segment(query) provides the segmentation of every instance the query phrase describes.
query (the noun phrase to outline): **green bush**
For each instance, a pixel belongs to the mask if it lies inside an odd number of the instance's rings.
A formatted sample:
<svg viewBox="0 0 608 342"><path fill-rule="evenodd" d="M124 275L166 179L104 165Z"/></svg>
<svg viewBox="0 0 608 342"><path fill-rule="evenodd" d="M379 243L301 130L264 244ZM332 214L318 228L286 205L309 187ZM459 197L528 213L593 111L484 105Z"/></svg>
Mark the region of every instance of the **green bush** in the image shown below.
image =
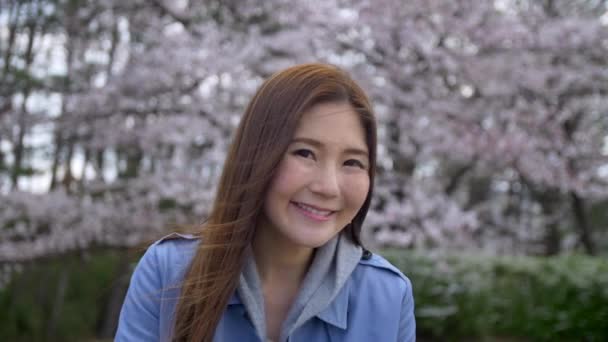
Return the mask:
<svg viewBox="0 0 608 342"><path fill-rule="evenodd" d="M387 250L382 253L413 281L418 334L433 339L484 339L490 337L505 337L547 341L551 340L608 341L608 260L577 255L546 258L536 257L506 257L471 255L424 254L397 250Z"/></svg>
<svg viewBox="0 0 608 342"><path fill-rule="evenodd" d="M106 251L89 256L67 256L27 266L24 271L13 275L10 283L5 287L0 289L0 341L79 341L95 335L96 326L100 321L109 290L116 279L116 269L120 255L118 251ZM62 282L64 286L63 296L59 295ZM53 315L58 318L53 320Z"/></svg>
<svg viewBox="0 0 608 342"><path fill-rule="evenodd" d="M383 254L410 277L414 286L418 335L421 340L491 340L496 337L510 341L545 341L549 340L608 341L608 263L606 259L581 256L562 256L550 258L518 257L498 257L474 255L444 255L412 252L400 250L384 250ZM86 257L70 256L29 266L5 287L0 289L0 341L81 341L95 336L111 288L118 280L118 266L124 257L124 251L103 251ZM54 329L49 331L49 322L56 300L62 272L67 273L67 286ZM138 255L131 255L128 259L137 261Z"/></svg>

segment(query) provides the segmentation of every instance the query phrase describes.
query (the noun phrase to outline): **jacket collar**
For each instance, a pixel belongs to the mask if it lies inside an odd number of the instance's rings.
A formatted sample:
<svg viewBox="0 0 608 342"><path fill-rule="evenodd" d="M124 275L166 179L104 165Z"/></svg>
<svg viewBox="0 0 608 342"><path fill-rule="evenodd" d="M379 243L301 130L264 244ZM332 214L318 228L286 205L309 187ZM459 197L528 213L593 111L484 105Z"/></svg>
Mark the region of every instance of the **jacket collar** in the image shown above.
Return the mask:
<svg viewBox="0 0 608 342"><path fill-rule="evenodd" d="M350 294L351 288L349 279L351 274L359 263L361 259L362 250L360 246L355 245L346 238L341 238L339 243L338 254L336 255L335 264L336 269L331 274L331 278L327 278L324 286L326 294L316 298L317 303L330 302L316 314L312 313L311 317L315 317L331 325L344 330L348 328L348 311ZM235 307L239 306L244 310L247 304L242 300L240 291L242 290L240 284L238 289L233 292L228 302L228 307ZM333 296L331 294L332 289L337 290ZM317 295L321 289L317 289Z"/></svg>
<svg viewBox="0 0 608 342"><path fill-rule="evenodd" d="M331 303L323 310L315 316L323 321L336 327L341 329L346 330L348 326L348 312L350 292L350 282L347 281Z"/></svg>
<svg viewBox="0 0 608 342"><path fill-rule="evenodd" d="M347 282L332 302L326 308L316 315L317 318L340 329L346 330L348 326L347 316L349 303L350 289L350 283ZM227 304L229 307L234 306L243 305L237 291L234 291Z"/></svg>

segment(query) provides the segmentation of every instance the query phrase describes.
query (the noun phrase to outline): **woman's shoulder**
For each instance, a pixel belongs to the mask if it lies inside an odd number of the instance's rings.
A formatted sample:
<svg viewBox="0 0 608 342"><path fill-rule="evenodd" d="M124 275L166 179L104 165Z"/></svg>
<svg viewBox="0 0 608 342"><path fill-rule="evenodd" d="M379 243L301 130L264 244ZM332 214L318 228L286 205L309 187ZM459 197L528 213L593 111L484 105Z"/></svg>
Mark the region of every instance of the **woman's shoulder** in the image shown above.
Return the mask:
<svg viewBox="0 0 608 342"><path fill-rule="evenodd" d="M157 253L167 254L167 256L177 253L190 252L195 249L198 244L200 240L197 236L190 234L185 234L181 233L173 232L159 239L152 244L148 249L155 249Z"/></svg>
<svg viewBox="0 0 608 342"><path fill-rule="evenodd" d="M194 235L175 233L171 233L154 242L150 245L140 261L137 267L150 268L154 268L156 272L160 275L160 279L163 284L177 281L183 274L195 253L200 240Z"/></svg>
<svg viewBox="0 0 608 342"><path fill-rule="evenodd" d="M384 336L381 340L415 341L415 324L413 291L411 282L402 271L380 255L374 253L365 258L361 259L357 268L362 271L359 277L360 283L355 291L358 296L354 300L364 303L359 311L363 312L358 317L361 321L366 320L370 325L380 327ZM362 301L358 299L360 295L366 296Z"/></svg>
<svg viewBox="0 0 608 342"><path fill-rule="evenodd" d="M376 288L381 288L387 290L393 290L402 294L405 294L411 291L411 282L407 276L402 271L380 255L375 253L369 253L368 257L362 258L359 263L354 272L355 279L362 286Z"/></svg>
<svg viewBox="0 0 608 342"><path fill-rule="evenodd" d="M406 338L405 335L412 335L415 328L413 315L414 305L412 284L405 274L382 256L374 253L363 257L359 262L351 276L351 280L348 288L349 296L349 302L353 304L350 310L349 319L355 322L366 322L366 325L353 325L350 334L353 338L368 335L383 336L380 340L413 341L412 337Z"/></svg>
<svg viewBox="0 0 608 342"><path fill-rule="evenodd" d="M115 341L154 340L160 340L159 336L165 336L170 324L171 311L177 297L179 285L196 249L199 240L193 236L183 235L174 233L161 238L149 246L135 267L131 279L128 291L121 310L118 329Z"/></svg>
<svg viewBox="0 0 608 342"><path fill-rule="evenodd" d="M173 258L181 258L185 255L194 253L200 241L200 238L194 235L190 234L179 233L173 232L155 241L150 247L156 250L156 252L160 257Z"/></svg>
<svg viewBox="0 0 608 342"><path fill-rule="evenodd" d="M381 273L385 273L389 276L397 277L403 279L407 279L403 272L395 266L382 256L376 253L368 252L367 257L362 257L358 264L363 267L370 267L375 270Z"/></svg>

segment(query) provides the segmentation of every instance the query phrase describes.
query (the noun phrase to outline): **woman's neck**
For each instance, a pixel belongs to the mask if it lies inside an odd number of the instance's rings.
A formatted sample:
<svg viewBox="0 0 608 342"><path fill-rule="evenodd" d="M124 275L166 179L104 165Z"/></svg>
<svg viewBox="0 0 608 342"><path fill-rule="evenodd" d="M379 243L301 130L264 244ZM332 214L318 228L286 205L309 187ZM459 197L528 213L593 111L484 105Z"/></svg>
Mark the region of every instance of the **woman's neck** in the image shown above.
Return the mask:
<svg viewBox="0 0 608 342"><path fill-rule="evenodd" d="M258 229L252 243L253 251L258 272L262 284L266 284L277 283L287 285L298 286L303 280L313 259L314 253L314 249L306 247L295 245L263 229Z"/></svg>

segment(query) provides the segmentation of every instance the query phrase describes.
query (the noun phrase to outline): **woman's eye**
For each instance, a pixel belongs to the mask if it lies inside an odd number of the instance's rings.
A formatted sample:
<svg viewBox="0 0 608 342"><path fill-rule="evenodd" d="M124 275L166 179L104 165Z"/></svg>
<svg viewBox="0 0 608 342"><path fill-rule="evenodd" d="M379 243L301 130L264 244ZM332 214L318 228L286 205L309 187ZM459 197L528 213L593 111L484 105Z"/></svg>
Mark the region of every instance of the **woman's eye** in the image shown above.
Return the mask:
<svg viewBox="0 0 608 342"><path fill-rule="evenodd" d="M365 169L365 168L364 164L360 161L355 159L351 159L344 162L344 165L348 166L352 166L362 168L360 169Z"/></svg>
<svg viewBox="0 0 608 342"><path fill-rule="evenodd" d="M312 151L305 149L299 149L295 151L294 150L293 154L301 157L308 158L314 158L314 155Z"/></svg>

